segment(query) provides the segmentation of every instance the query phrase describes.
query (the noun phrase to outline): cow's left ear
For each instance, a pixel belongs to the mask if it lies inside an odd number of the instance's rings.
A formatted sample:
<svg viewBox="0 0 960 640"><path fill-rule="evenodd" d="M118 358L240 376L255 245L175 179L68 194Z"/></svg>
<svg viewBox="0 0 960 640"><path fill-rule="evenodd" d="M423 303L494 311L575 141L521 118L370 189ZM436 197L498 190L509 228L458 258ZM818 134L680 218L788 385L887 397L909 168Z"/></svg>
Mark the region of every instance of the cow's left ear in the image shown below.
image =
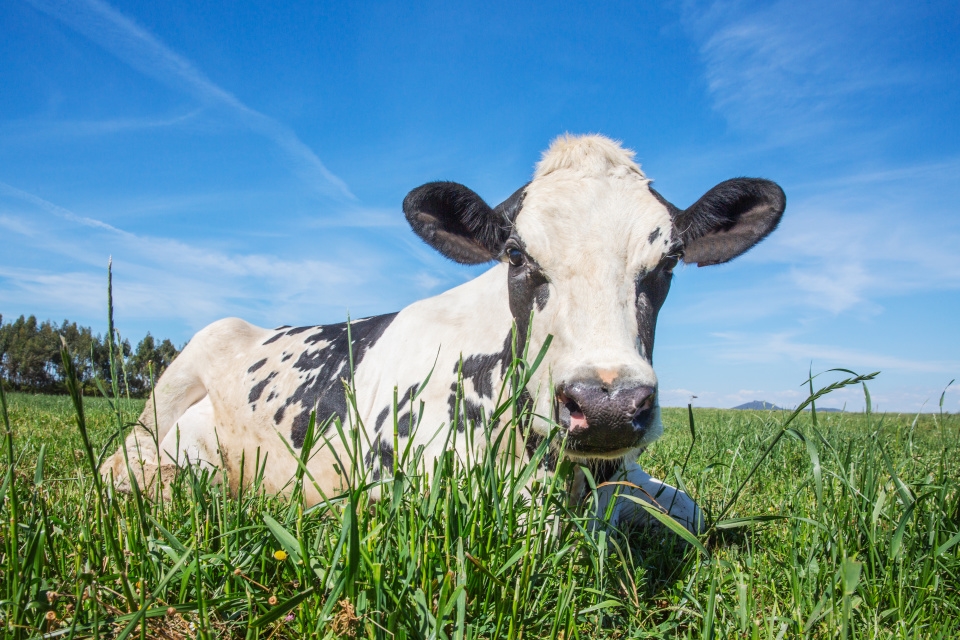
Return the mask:
<svg viewBox="0 0 960 640"><path fill-rule="evenodd" d="M683 261L703 266L724 263L742 254L755 245L776 228L785 209L786 199L784 192L776 183L761 179L737 178L720 183L709 191L693 205L684 211L675 211L674 226L683 243Z"/></svg>
<svg viewBox="0 0 960 640"><path fill-rule="evenodd" d="M493 260L499 255L510 233L511 220L501 212L502 205L495 210L485 203L481 197L465 186L452 182L431 182L413 190L404 198L403 209L406 217L413 230L428 244L445 256L462 264L479 264Z"/></svg>

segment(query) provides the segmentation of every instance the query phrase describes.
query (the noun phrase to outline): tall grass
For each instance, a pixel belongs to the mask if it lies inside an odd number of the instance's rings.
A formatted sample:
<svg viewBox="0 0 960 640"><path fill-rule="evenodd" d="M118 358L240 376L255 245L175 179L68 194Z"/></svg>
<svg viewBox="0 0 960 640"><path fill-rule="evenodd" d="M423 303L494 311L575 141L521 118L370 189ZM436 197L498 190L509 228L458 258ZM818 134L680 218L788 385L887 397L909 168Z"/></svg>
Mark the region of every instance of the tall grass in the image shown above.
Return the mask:
<svg viewBox="0 0 960 640"><path fill-rule="evenodd" d="M953 416L663 410L667 434L640 460L651 474L681 483L708 510L710 530L690 545L666 528L618 531L590 525L590 508L568 500L569 462L551 477L533 481L536 462L499 454L515 446L516 429L475 432L493 443L485 452L462 460L451 450L436 460L424 460L421 449L400 446L392 476L375 483L362 465L342 460L341 469L352 469L347 490L308 510L300 500L269 496L253 485L231 496L212 474L187 467L175 478L169 503L117 493L96 474L96 465L144 405L134 400L5 396L0 392L4 433L0 575L0 621L6 637L197 638L569 638L682 637L946 638L960 636L960 420ZM339 425L312 424L302 459L336 439L345 439L347 456L357 456L358 439ZM311 479L305 469L295 479L294 498ZM511 416L519 398L506 398L500 415ZM437 437L466 437L443 428Z"/></svg>

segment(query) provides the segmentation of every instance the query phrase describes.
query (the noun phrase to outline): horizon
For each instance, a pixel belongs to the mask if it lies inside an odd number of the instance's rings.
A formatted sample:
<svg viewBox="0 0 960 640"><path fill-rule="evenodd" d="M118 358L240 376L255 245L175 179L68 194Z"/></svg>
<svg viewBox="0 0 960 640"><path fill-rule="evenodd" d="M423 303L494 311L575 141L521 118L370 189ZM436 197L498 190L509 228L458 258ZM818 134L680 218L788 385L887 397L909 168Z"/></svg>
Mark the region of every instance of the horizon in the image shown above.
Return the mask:
<svg viewBox="0 0 960 640"><path fill-rule="evenodd" d="M807 396L806 376L835 368L883 372L868 385L875 412L934 412L946 387L944 410L960 411L960 354L955 320L960 314L960 183L960 49L960 9L955 4L691 2L653 6L570 4L561 9L493 4L353 4L349 6L109 3L26 0L3 5L0 83L17 90L0 93L0 312L7 323L22 315L73 321L103 333L106 326L106 265L113 255L115 321L124 336L152 335L182 345L200 328L221 317L238 316L261 326L322 324L390 312L469 280L488 268L458 266L430 250L408 229L399 206L409 190L437 178L462 182L495 206L529 179L542 151L560 134L598 132L624 143L665 198L684 208L717 183L736 176L768 177L784 187L788 204L781 226L759 246L727 265L680 268L658 321L655 357L662 406L730 407L755 400L794 407ZM863 390L851 387L822 398L825 407L864 410Z"/></svg>

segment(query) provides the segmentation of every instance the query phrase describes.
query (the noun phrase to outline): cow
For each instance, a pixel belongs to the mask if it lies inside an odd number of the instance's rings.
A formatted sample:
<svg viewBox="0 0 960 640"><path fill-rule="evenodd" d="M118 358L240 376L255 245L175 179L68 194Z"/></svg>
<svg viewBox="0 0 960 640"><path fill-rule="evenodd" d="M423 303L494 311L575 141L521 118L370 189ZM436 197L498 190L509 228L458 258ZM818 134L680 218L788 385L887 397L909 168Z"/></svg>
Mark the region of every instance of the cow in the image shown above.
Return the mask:
<svg viewBox="0 0 960 640"><path fill-rule="evenodd" d="M482 427L508 383L508 368L525 345L533 353L552 340L520 394L530 415L521 449L531 453L557 428L543 463L548 474L557 464L557 453L590 469L601 484L601 509L622 489L661 503L687 528L697 532L704 524L698 506L687 494L648 476L636 462L640 453L663 433L653 361L655 326L678 262L703 266L724 263L746 252L776 228L786 205L780 186L765 179L736 178L717 184L688 209L678 209L654 190L629 150L604 136L562 136L554 140L537 165L530 181L493 209L471 189L453 182L430 182L411 191L403 201L404 215L415 233L438 252L459 264L494 264L485 274L436 296L416 302L398 312L336 324L265 329L231 317L202 328L161 376L136 427L100 471L124 491L134 482L146 487L187 462L223 466L232 491L254 479L254 459L264 460L262 488L281 493L290 488L314 411L317 425L339 419L347 431L363 431L357 463L366 465L375 480L393 471L395 423L401 449L412 439L427 461L438 458L446 446L465 447L469 438L434 438L442 424L460 433ZM347 446L333 437L311 457L304 499L311 505L342 489L350 458L336 448ZM614 523L643 515L633 501L617 500L612 509ZM343 384L349 379L355 392L349 409Z"/></svg>

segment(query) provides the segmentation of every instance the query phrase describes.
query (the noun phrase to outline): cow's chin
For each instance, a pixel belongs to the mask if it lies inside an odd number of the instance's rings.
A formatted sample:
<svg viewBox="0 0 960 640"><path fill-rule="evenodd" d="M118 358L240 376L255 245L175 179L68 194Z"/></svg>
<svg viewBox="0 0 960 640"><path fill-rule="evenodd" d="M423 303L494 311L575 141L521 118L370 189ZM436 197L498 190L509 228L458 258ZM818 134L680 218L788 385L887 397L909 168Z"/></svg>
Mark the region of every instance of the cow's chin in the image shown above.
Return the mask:
<svg viewBox="0 0 960 640"><path fill-rule="evenodd" d="M580 450L567 445L564 451L564 457L578 463L587 463L600 460L621 460L638 454L641 450L636 447L621 449L602 451Z"/></svg>
<svg viewBox="0 0 960 640"><path fill-rule="evenodd" d="M648 439L648 429L634 423L603 433L591 427L582 415L573 414L561 409L557 421L562 427L561 432L565 456L572 459L582 461L601 459L620 459L639 452Z"/></svg>

